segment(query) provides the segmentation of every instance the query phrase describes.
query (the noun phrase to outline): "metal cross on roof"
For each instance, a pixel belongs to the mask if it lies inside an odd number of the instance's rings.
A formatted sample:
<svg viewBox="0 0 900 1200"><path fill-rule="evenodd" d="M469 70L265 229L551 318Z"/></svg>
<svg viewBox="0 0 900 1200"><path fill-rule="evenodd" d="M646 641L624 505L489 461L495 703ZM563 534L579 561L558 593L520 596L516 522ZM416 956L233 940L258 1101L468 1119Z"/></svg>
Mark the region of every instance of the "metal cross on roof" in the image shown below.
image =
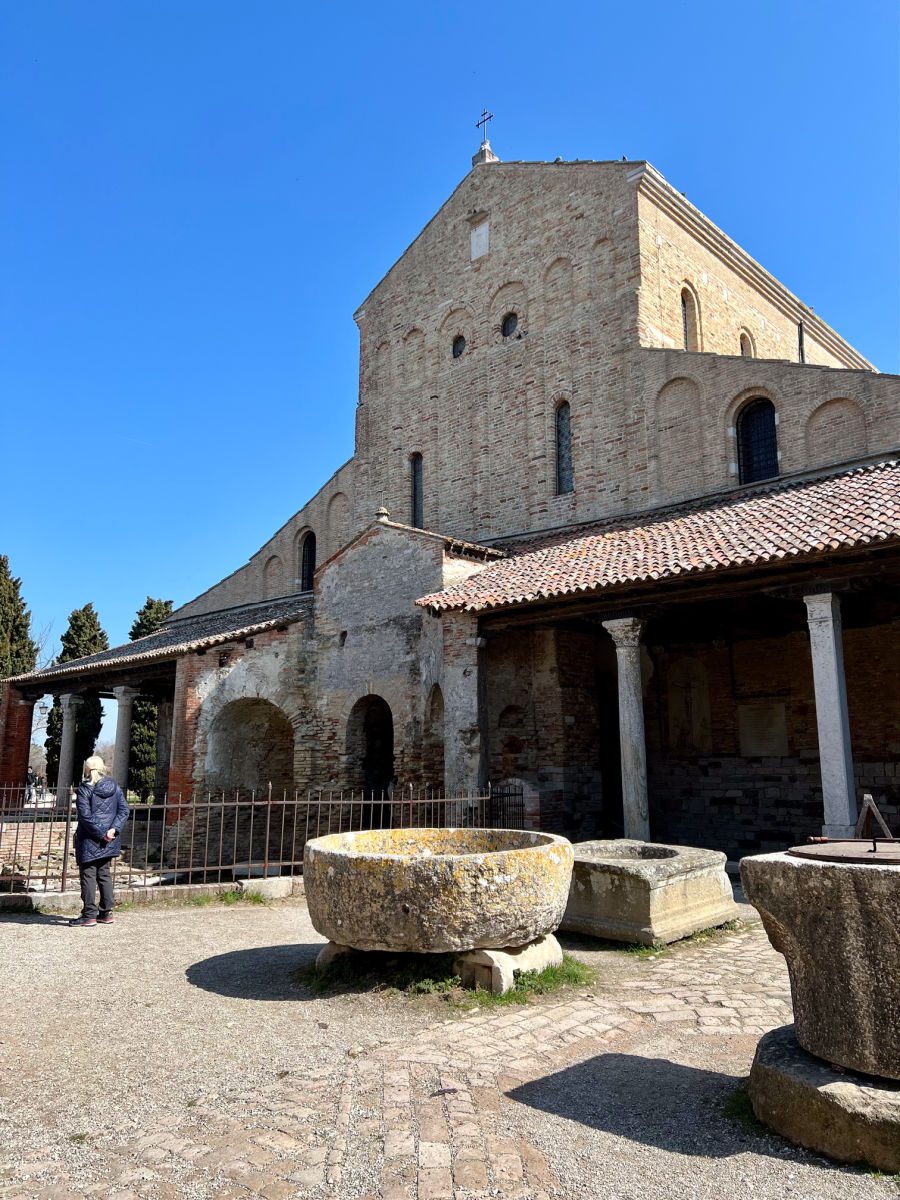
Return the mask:
<svg viewBox="0 0 900 1200"><path fill-rule="evenodd" d="M484 108L481 115L481 119L476 124L476 128L484 128L482 136L484 141L488 141L487 134L487 125L493 118L493 114L488 112L487 108Z"/></svg>

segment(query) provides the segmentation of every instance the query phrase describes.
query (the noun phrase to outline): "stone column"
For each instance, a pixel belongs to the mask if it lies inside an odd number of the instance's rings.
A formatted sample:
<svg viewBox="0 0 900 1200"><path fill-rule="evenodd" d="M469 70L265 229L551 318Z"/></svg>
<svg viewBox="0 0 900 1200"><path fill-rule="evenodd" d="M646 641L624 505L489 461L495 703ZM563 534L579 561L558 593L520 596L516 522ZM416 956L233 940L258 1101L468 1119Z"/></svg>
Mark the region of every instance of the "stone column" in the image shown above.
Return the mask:
<svg viewBox="0 0 900 1200"><path fill-rule="evenodd" d="M649 822L640 638L645 622L632 616L601 622L612 637L616 647L624 830L624 837L646 841L650 838Z"/></svg>
<svg viewBox="0 0 900 1200"><path fill-rule="evenodd" d="M68 793L73 780L75 764L74 760L77 712L82 703L82 697L74 694L60 695L60 701L63 719L60 748L60 754L57 781L57 807L68 809L69 801Z"/></svg>
<svg viewBox="0 0 900 1200"><path fill-rule="evenodd" d="M813 671L824 815L823 836L846 838L853 836L857 817L857 809L842 646L842 628L839 597L831 592L804 596L807 609Z"/></svg>
<svg viewBox="0 0 900 1200"><path fill-rule="evenodd" d="M480 681L479 659L483 641L478 635L477 616L469 613L447 612L441 616L443 639L443 661L442 682L445 708L444 723L445 788L448 796L478 793L486 784L485 761L485 740L482 735L483 687Z"/></svg>
<svg viewBox="0 0 900 1200"><path fill-rule="evenodd" d="M140 694L139 689L123 685L112 689L118 704L112 776L124 791L127 787L133 702Z"/></svg>

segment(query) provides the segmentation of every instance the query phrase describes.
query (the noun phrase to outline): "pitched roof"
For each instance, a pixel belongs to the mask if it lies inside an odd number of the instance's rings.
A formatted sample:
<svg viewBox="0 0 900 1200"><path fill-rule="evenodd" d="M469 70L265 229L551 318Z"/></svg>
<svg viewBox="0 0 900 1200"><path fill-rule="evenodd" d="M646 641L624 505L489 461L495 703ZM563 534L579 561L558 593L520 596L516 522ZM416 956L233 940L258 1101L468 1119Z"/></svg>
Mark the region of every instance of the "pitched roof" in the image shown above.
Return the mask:
<svg viewBox="0 0 900 1200"><path fill-rule="evenodd" d="M699 573L816 555L900 538L900 460L892 460L842 471L830 476L768 485L709 501L661 509L626 522L610 521L532 544L451 587L419 599L417 603L437 611L457 609L476 611Z"/></svg>
<svg viewBox="0 0 900 1200"><path fill-rule="evenodd" d="M74 675L88 674L101 668L119 668L141 663L175 658L183 654L254 634L298 620L311 604L311 595L307 593L196 616L170 620L154 633L105 651L16 677L15 683L38 683L44 680L48 682Z"/></svg>

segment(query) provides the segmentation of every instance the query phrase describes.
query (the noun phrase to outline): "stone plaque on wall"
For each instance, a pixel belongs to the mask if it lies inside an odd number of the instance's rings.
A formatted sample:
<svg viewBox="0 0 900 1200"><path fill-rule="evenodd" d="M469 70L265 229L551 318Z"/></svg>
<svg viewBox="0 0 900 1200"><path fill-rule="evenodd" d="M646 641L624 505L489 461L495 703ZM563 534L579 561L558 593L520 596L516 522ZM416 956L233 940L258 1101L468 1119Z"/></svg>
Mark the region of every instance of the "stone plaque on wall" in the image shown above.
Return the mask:
<svg viewBox="0 0 900 1200"><path fill-rule="evenodd" d="M785 757L788 753L788 748L785 703L778 701L739 704L737 709L740 752L743 757Z"/></svg>

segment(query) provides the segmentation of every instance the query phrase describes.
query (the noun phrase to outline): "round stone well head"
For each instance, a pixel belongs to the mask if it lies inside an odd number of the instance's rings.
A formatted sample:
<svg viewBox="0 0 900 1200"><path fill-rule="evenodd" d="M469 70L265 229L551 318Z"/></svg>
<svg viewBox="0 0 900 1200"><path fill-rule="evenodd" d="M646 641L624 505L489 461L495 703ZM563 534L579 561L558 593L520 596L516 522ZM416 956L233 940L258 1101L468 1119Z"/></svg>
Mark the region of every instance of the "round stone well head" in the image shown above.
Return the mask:
<svg viewBox="0 0 900 1200"><path fill-rule="evenodd" d="M357 949L433 953L522 946L557 928L565 910L573 862L571 843L561 836L512 830L436 828L376 830L329 835L308 841L304 856L304 883L310 918L317 931L337 943Z"/></svg>

